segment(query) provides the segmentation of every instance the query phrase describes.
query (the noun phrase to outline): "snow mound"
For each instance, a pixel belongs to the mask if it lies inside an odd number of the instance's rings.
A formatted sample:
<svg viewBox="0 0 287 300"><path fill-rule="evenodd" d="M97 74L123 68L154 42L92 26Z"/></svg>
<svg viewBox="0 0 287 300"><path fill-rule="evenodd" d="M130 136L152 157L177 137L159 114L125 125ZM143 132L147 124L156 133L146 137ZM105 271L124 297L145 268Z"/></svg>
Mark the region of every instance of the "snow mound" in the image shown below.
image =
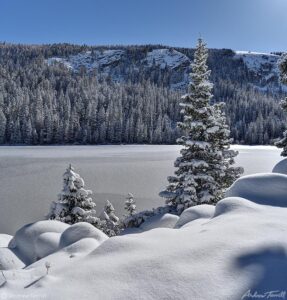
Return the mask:
<svg viewBox="0 0 287 300"><path fill-rule="evenodd" d="M12 249L9 249L8 246L11 241L13 237L9 235L5 234L0 234L0 270L6 270L22 268L26 265L17 257L17 256ZM1 286L1 282L0 280L0 284Z"/></svg>
<svg viewBox="0 0 287 300"><path fill-rule="evenodd" d="M274 173L278 173L287 175L287 158L286 158L282 160L275 165L272 171Z"/></svg>
<svg viewBox="0 0 287 300"><path fill-rule="evenodd" d="M245 198L252 201L256 203L275 206L287 207L287 176L282 174L270 173L257 173L259 174L244 176L238 179L229 189L226 193L226 197L238 197Z"/></svg>
<svg viewBox="0 0 287 300"><path fill-rule="evenodd" d="M38 254L36 248L36 242L38 238L41 234L50 232L57 233L61 233L70 226L58 221L47 220L45 221L40 221L30 224L26 225L17 231L14 237L9 244L9 247L15 249L20 257L27 265L30 264L38 259ZM38 248L42 248L41 247L38 243Z"/></svg>
<svg viewBox="0 0 287 300"><path fill-rule="evenodd" d="M213 215L214 218L220 216L220 215L244 213L254 212L256 210L260 210L260 206L259 206L253 202L243 198L237 197L230 197L222 200L218 202L215 208L214 217Z"/></svg>
<svg viewBox="0 0 287 300"><path fill-rule="evenodd" d="M93 251L99 246L99 242L97 239L93 238L84 238L64 248L63 250L68 253L72 255L72 257L81 254L87 254Z"/></svg>
<svg viewBox="0 0 287 300"><path fill-rule="evenodd" d="M53 254L59 252L59 249L63 248L66 253L64 256L69 252L67 247L75 243L71 251L87 253L93 250L108 238L104 233L88 223L78 223L73 225L69 225L55 220L49 220L45 221L41 221L26 225L17 231L15 237L9 242L9 248L0 248L0 263L2 262L1 256L8 256L10 261L15 256L14 260L17 266L22 268L24 264L28 266L44 258L49 257ZM91 241L89 247L86 242L77 243L83 239ZM62 255L57 253L56 257ZM18 259L21 263L17 263ZM8 263L4 264L8 267ZM10 268L14 264L10 264Z"/></svg>
<svg viewBox="0 0 287 300"><path fill-rule="evenodd" d="M287 208L259 204L240 198L229 198L221 201L217 204L215 217L203 219L184 229L159 228L141 233L122 236L109 239L87 255L69 258L74 246L79 253L78 247L84 250L91 244L87 239L83 239L69 246L69 255L63 249L45 258L51 261L51 275L42 277L41 284L36 285L38 294L47 295L49 300L66 299L173 299L241 299L249 290L263 295L266 291L273 290L285 291L287 284L287 248L286 239L287 223L286 218ZM10 277L9 286L3 290L12 298L14 294L22 293L27 297L35 293L35 289L24 289L23 279L14 279ZM28 269L27 282L31 275L31 271L43 272L44 259L40 262L34 263L33 270ZM51 280L49 276L55 276L57 280ZM73 262L68 265L67 261Z"/></svg>
<svg viewBox="0 0 287 300"><path fill-rule="evenodd" d="M1 247L0 250L0 270L4 270L19 269L26 267L25 266L24 262L20 260L13 250L10 249L6 247ZM0 287L1 285L1 280L0 282Z"/></svg>
<svg viewBox="0 0 287 300"><path fill-rule="evenodd" d="M179 218L178 216L172 214L166 213L167 214L162 214L156 215L147 219L140 227L140 229L144 231L149 230L156 228L173 228L177 222Z"/></svg>
<svg viewBox="0 0 287 300"><path fill-rule="evenodd" d="M10 241L12 240L13 236L6 234L0 234L0 247L8 247Z"/></svg>
<svg viewBox="0 0 287 300"><path fill-rule="evenodd" d="M155 49L150 52L147 55L146 59L144 60L149 66L153 66L153 64L163 69L166 67L173 68L171 69L176 68L180 66L181 65L188 65L190 62L189 58L185 55L173 49Z"/></svg>
<svg viewBox="0 0 287 300"><path fill-rule="evenodd" d="M99 246L99 242L93 238L82 238L74 243L55 252L47 256L46 256L25 268L28 270L33 269L43 269L46 262L50 263L52 270L51 272L55 273L59 270L63 269L67 264L73 263L77 260L87 255L93 251Z"/></svg>
<svg viewBox="0 0 287 300"><path fill-rule="evenodd" d="M38 259L42 258L58 250L61 235L60 233L52 232L47 232L39 235L35 242L35 253Z"/></svg>
<svg viewBox="0 0 287 300"><path fill-rule="evenodd" d="M60 240L60 248L62 248L72 244L84 238L93 238L100 244L109 238L103 233L103 232L96 228L92 225L88 223L82 222L72 225L62 233Z"/></svg>
<svg viewBox="0 0 287 300"><path fill-rule="evenodd" d="M180 228L186 224L195 220L203 218L204 219L208 219L213 217L215 211L215 207L212 205L203 204L197 206L191 207L183 211L178 220L174 228Z"/></svg>
<svg viewBox="0 0 287 300"><path fill-rule="evenodd" d="M60 243L65 247L45 257L22 270L4 271L7 282L1 289L0 296L4 295L7 299L32 298L44 296L46 300L79 299L91 300L110 299L204 299L247 299L250 294L265 295L270 290L285 293L287 285L287 245L286 241L287 223L287 207L286 203L287 175L270 173L242 177L234 183L228 192L230 197L217 202L213 216L213 209L207 205L187 209L175 223L184 224L180 229L160 228L139 233L109 238L87 224L79 223L65 228L62 233L51 230L52 224L47 223L47 233L61 234ZM7 258L7 266L11 269L12 252L27 247L23 239L26 235L30 243L52 243L56 235L42 233L45 223L39 222L25 226L18 231L18 238L13 240L18 247L0 252L0 259ZM170 225L176 218L169 214L163 214L150 223L151 229L156 224L161 225L166 222ZM51 264L50 273L46 276L45 264L47 261ZM31 236L33 232L37 234L36 238ZM24 243L21 248L19 242Z"/></svg>

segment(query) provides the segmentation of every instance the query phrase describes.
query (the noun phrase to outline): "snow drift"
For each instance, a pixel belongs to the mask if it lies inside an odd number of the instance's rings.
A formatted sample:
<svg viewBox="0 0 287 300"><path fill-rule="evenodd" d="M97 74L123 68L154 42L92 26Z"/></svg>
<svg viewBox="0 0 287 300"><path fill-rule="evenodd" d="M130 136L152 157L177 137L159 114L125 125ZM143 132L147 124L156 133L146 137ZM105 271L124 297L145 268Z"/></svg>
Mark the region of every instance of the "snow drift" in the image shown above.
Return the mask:
<svg viewBox="0 0 287 300"><path fill-rule="evenodd" d="M12 299L31 296L48 299L201 299L247 299L247 295L254 293L262 295L271 291L276 291L284 296L287 288L287 245L286 241L287 223L286 187L287 175L275 174L259 174L243 177L234 183L228 192L228 197L217 203L216 207L202 205L185 210L179 218L168 215L155 218L146 224L145 232L124 235L108 239L85 225L71 226L54 231L53 221L48 221L46 235L43 231L44 223L29 225L18 232L12 241L26 257L32 253L45 254L43 245L47 243L49 252L54 248L54 252L32 263L24 269L5 271L6 284L2 285L1 294ZM29 239L33 251L27 251L24 236ZM52 264L48 276L45 267L46 260ZM57 244L59 236L63 242L59 242L59 248L52 246ZM30 236L33 230L35 237Z"/></svg>
<svg viewBox="0 0 287 300"><path fill-rule="evenodd" d="M287 158L286 158L282 160L275 165L272 171L274 173L278 173L287 175Z"/></svg>
<svg viewBox="0 0 287 300"><path fill-rule="evenodd" d="M214 214L214 210L215 210L214 206L205 204L201 205L195 206L187 209L181 214L179 219L175 225L175 228L180 228L186 224L198 219L207 219L211 218Z"/></svg>
<svg viewBox="0 0 287 300"><path fill-rule="evenodd" d="M70 226L70 225L57 221L45 220L47 221L41 221L26 225L17 231L14 238L10 238L8 243L0 248L0 263L4 270L22 268L29 265L62 249L67 252L68 252L65 247L72 245L82 240L89 238L92 249L93 250L108 238L105 234L90 224L86 223L78 223Z"/></svg>
<svg viewBox="0 0 287 300"><path fill-rule="evenodd" d="M287 175L273 173L261 173L263 174L258 174L246 176L239 178L230 188L225 195L228 197L232 196L245 198L260 204L287 207Z"/></svg>

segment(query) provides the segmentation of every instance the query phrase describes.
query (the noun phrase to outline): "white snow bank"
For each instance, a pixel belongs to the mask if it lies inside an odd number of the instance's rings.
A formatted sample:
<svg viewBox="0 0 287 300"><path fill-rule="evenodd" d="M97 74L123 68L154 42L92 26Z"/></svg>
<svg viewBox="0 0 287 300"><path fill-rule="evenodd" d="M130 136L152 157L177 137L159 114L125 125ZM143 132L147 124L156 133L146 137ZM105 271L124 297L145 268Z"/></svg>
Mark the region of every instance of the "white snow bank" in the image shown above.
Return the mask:
<svg viewBox="0 0 287 300"><path fill-rule="evenodd" d="M12 250L6 247L1 247L0 250L0 270L3 270L20 269L26 266L25 265Z"/></svg>
<svg viewBox="0 0 287 300"><path fill-rule="evenodd" d="M62 248L72 244L78 241L83 238L94 238L98 243L99 244L103 242L108 239L107 234L106 236L103 232L96 228L92 225L88 223L82 222L81 222L70 226L67 230L65 230L61 236L60 241L60 248Z"/></svg>
<svg viewBox="0 0 287 300"><path fill-rule="evenodd" d="M13 236L6 234L0 234L0 247L8 247L9 242L10 242L13 237Z"/></svg>
<svg viewBox="0 0 287 300"><path fill-rule="evenodd" d="M257 203L276 206L287 207L287 176L282 174L272 173L257 173L259 174L245 176L238 179L230 188L226 193L226 197L239 197L248 199Z"/></svg>
<svg viewBox="0 0 287 300"><path fill-rule="evenodd" d="M18 256L19 260L23 261L26 265L30 265L38 260L58 251L59 249L64 248L86 238L92 238L93 242L86 252L92 251L104 241L109 238L105 234L88 223L78 223L70 226L70 225L57 221L48 220L46 221L41 221L26 225L17 231L15 237L9 242L9 248Z"/></svg>
<svg viewBox="0 0 287 300"><path fill-rule="evenodd" d="M167 213L165 214L156 215L152 217L151 217L140 226L140 229L144 231L149 230L156 228L173 228L177 222L179 218L177 215Z"/></svg>
<svg viewBox="0 0 287 300"><path fill-rule="evenodd" d="M45 220L47 221L41 221L30 224L24 226L16 232L15 237L11 241L9 245L10 248L15 249L21 259L28 265L37 260L38 256L37 249L41 251L43 250L39 244L41 240L36 247L36 242L41 234L50 232L57 233L61 233L70 226L61 222L57 221ZM46 247L50 249L52 242Z"/></svg>
<svg viewBox="0 0 287 300"><path fill-rule="evenodd" d="M238 197L230 197L228 198L222 199L222 200L218 202L215 208L214 217L213 215L214 218L225 214L225 215L229 213L230 214L247 213L256 211L259 212L261 207L255 203L246 199Z"/></svg>
<svg viewBox="0 0 287 300"><path fill-rule="evenodd" d="M25 269L29 270L33 269L37 271L39 268L42 269L44 268L46 262L49 262L51 266L51 273L54 273L64 268L68 264L73 263L77 260L87 255L96 249L99 245L99 241L93 238L82 238L74 243L55 252L37 261L30 265Z"/></svg>
<svg viewBox="0 0 287 300"><path fill-rule="evenodd" d="M25 265L17 256L14 252L14 251L8 248L8 246L13 237L9 235L5 234L0 234L0 270L6 270L23 268ZM0 286L1 284L1 279L0 281Z"/></svg>
<svg viewBox="0 0 287 300"><path fill-rule="evenodd" d="M183 211L183 212L180 216L174 228L179 228L190 222L194 221L194 220L203 218L206 219L210 218L214 215L215 209L216 208L212 205L202 204L204 205L200 205L192 207L191 207Z"/></svg>
<svg viewBox="0 0 287 300"><path fill-rule="evenodd" d="M286 158L282 160L275 165L272 171L274 173L278 173L287 175L287 158Z"/></svg>
<svg viewBox="0 0 287 300"><path fill-rule="evenodd" d="M38 236L35 242L35 251L37 258L38 259L42 258L58 250L61 235L60 233L52 232L45 232L47 233L43 233Z"/></svg>
<svg viewBox="0 0 287 300"><path fill-rule="evenodd" d="M180 229L158 228L141 233L109 238L98 247L98 239L105 240L102 236L94 238L92 229L84 226L70 226L62 233L63 245L75 242L45 257L29 266L24 270L4 271L8 283L1 288L1 294L10 299L17 299L17 295L29 299L38 295L48 300L83 299L87 300L108 299L203 299L246 299L248 293L264 294L269 291L285 292L287 285L287 245L286 241L287 223L287 206L284 197L287 176L280 174L257 174L240 178L230 189L228 194L234 196L222 200L216 204L214 216L213 209L206 205L186 210L177 223L185 223ZM46 260L52 264L48 275L46 275L45 264ZM160 218L176 221L168 213ZM92 237L80 238L90 234ZM81 239L76 242L76 237Z"/></svg>
<svg viewBox="0 0 287 300"><path fill-rule="evenodd" d="M27 297L36 292L48 299L174 299L241 299L248 291L262 293L272 290L285 291L287 284L287 248L286 239L287 223L286 218L287 208L261 205L241 198L229 198L221 201L217 204L215 217L204 219L199 222L190 221L190 226L179 229L159 228L141 233L111 238L87 255L73 258L63 249L45 258L51 262L50 275L42 277L44 273L44 258L27 269L27 277L18 279L8 278L9 285L1 289L11 297L20 293ZM33 287L24 289L29 283L31 272L38 272L38 277L42 280L35 282L34 276L30 281L30 285L34 282ZM83 250L91 244L88 240ZM68 247L74 247L78 242Z"/></svg>

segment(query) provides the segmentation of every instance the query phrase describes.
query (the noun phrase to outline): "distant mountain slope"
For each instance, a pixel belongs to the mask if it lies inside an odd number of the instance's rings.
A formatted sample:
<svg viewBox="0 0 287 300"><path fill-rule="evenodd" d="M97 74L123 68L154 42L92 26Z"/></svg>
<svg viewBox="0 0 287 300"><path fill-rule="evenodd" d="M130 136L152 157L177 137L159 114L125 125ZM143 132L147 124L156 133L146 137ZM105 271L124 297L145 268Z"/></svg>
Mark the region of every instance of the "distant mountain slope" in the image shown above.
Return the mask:
<svg viewBox="0 0 287 300"><path fill-rule="evenodd" d="M77 72L83 67L85 67L87 71L91 71L95 69L101 69L105 68L110 67L115 63L119 61L125 52L126 51L120 50L106 50L101 53L100 51L94 51L92 54L92 51L88 51L74 55L71 55L66 58L62 58L54 57L47 59L48 64L57 63L62 63L68 68L72 70Z"/></svg>
<svg viewBox="0 0 287 300"><path fill-rule="evenodd" d="M244 63L250 72L254 72L255 76L257 76L262 86L267 87L270 82L274 84L278 82L279 74L278 61L280 57L279 55L262 53L258 53L242 51L236 51L235 58L238 59L242 59Z"/></svg>
<svg viewBox="0 0 287 300"><path fill-rule="evenodd" d="M132 62L128 67L136 73L142 67L147 73L148 70L158 68L164 72L164 70L173 75L170 82L170 87L174 89L180 88L186 88L188 81L188 74L190 70L190 65L192 57L192 53L189 57L178 49L166 48L156 48L144 53L144 58ZM75 72L79 72L83 67L89 72L96 70L101 74L109 75L112 74L115 81L120 81L121 73L116 76L114 71L120 65L125 65L129 60L130 56L126 50L118 49L110 50L90 50L65 57L51 57L46 60L49 65L53 63L62 63L68 68ZM237 69L247 67L246 73L252 74L253 79L255 86L265 89L279 89L282 87L279 81L279 71L277 63L280 56L275 54L244 51L234 51L227 52L224 50L209 50L213 54L222 52L224 59L228 58L231 60L238 60L241 66ZM218 60L210 64L221 64Z"/></svg>
<svg viewBox="0 0 287 300"><path fill-rule="evenodd" d="M2 43L0 47L0 143L25 144L76 143L174 143L180 133L176 128L176 123L180 118L178 102L181 94L186 92L194 49L182 48L175 48L159 45L127 46L84 46L65 44L41 45L13 45ZM211 70L211 79L214 84L214 102L224 101L234 143L257 144L268 144L281 135L287 119L279 106L279 101L285 94L286 88L280 84L277 63L280 55L248 52L225 49L210 49L208 63Z"/></svg>

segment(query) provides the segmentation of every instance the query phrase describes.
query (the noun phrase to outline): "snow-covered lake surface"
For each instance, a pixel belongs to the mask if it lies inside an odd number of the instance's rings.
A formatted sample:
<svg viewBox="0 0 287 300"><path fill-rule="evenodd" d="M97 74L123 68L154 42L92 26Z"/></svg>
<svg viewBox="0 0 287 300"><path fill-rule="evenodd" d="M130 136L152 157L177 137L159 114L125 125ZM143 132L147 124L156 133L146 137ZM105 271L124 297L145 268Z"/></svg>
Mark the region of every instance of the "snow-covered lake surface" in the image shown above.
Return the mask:
<svg viewBox="0 0 287 300"><path fill-rule="evenodd" d="M73 164L77 172L85 179L86 188L94 191L93 199L97 204L97 211L100 212L106 199L112 200L119 215L123 213L122 209L126 194L129 192L133 193L137 202L138 209L149 209L163 204L163 200L158 196L158 192L164 188L167 182L166 177L174 172L173 162L179 153L180 147L175 145L169 146L145 145L125 145L121 146L6 146L0 147L0 201L1 205L0 214L0 233L14 234L15 230L28 223L43 219L48 212L51 201L55 200L62 186L62 175L69 162ZM245 175L260 172L271 172L272 168L280 159L280 150L270 146L234 146L240 153L236 160L238 165L245 167Z"/></svg>

